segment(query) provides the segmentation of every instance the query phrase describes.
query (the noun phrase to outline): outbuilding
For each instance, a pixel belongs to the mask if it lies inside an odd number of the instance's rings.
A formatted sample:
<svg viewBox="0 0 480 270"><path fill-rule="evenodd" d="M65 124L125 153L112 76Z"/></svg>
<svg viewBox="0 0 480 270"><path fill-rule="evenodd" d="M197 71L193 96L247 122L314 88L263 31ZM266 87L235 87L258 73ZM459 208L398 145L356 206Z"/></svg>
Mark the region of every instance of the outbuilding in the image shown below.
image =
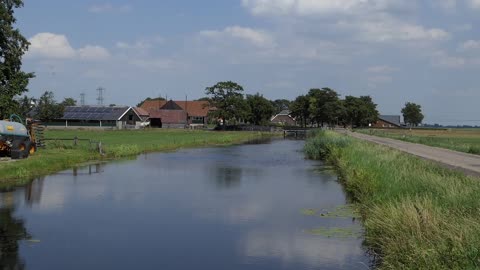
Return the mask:
<svg viewBox="0 0 480 270"><path fill-rule="evenodd" d="M380 115L378 121L371 126L371 127L376 128L401 128L401 116L399 115Z"/></svg>
<svg viewBox="0 0 480 270"><path fill-rule="evenodd" d="M102 128L131 129L140 128L145 121L134 108L125 106L66 106L63 117L47 124L48 126L67 127L65 128L73 127Z"/></svg>

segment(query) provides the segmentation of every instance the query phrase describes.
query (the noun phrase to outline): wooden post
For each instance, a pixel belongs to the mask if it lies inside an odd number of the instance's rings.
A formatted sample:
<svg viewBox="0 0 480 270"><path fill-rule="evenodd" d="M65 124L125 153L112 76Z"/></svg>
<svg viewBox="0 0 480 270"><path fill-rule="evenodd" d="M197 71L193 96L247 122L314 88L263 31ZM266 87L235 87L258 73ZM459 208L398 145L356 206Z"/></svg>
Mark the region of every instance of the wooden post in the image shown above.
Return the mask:
<svg viewBox="0 0 480 270"><path fill-rule="evenodd" d="M76 135L74 138L74 146L77 146L78 144L78 138Z"/></svg>

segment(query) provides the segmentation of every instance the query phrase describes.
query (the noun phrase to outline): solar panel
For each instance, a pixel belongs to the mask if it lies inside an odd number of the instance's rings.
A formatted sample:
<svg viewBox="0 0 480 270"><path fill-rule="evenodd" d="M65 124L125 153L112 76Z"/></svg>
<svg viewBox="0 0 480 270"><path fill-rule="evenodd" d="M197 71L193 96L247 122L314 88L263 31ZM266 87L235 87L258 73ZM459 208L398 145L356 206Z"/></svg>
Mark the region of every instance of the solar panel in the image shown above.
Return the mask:
<svg viewBox="0 0 480 270"><path fill-rule="evenodd" d="M70 107L66 107L65 110L64 115L62 119L69 120L97 120L95 121L102 120L117 120L127 111L128 107L101 107L79 106L74 106Z"/></svg>

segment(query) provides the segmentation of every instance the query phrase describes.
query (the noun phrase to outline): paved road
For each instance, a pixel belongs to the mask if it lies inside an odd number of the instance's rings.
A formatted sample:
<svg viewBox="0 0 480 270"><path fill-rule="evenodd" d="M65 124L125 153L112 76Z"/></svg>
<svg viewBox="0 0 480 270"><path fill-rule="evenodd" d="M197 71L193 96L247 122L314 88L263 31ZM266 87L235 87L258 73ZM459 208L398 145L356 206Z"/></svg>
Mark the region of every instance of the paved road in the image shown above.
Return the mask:
<svg viewBox="0 0 480 270"><path fill-rule="evenodd" d="M480 176L480 156L476 155L453 151L451 150L412 143L402 141L398 140L350 132L347 132L350 136L372 142L390 147L402 151L406 152L425 159L437 162L450 168L453 168L464 172L469 175L476 176ZM345 133L345 130L340 132Z"/></svg>

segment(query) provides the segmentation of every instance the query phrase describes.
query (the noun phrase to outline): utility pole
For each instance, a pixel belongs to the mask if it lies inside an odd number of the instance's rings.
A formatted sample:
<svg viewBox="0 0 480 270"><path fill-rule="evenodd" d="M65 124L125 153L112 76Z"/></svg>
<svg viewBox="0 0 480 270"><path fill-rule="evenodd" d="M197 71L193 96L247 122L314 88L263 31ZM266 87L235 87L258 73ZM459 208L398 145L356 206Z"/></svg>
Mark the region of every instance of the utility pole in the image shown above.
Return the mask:
<svg viewBox="0 0 480 270"><path fill-rule="evenodd" d="M103 106L104 104L104 95L105 89L102 87L98 87L100 88L97 88L98 95L97 99L98 105Z"/></svg>

